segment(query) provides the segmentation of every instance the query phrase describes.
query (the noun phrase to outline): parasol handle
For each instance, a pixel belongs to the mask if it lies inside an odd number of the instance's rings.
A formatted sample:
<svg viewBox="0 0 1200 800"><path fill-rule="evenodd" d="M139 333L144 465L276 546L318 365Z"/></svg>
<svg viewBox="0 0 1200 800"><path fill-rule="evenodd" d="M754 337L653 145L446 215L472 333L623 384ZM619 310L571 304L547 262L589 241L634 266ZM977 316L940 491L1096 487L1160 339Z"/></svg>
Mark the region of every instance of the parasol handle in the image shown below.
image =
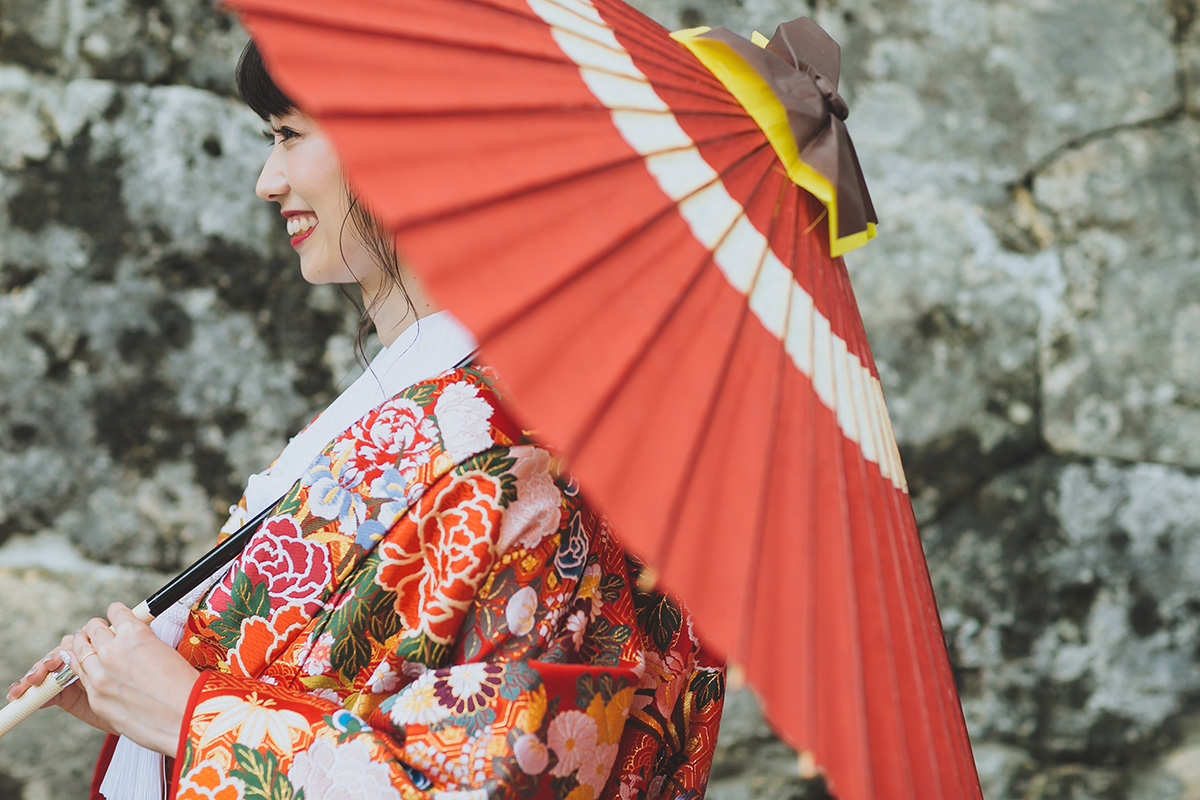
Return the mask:
<svg viewBox="0 0 1200 800"><path fill-rule="evenodd" d="M131 611L139 621L147 624L221 568L230 562L240 553L259 526L269 517L272 510L283 498L268 506L223 542L217 545L194 564L145 601ZM0 737L4 736L43 705L61 692L77 678L69 666L64 666L0 710Z"/></svg>
<svg viewBox="0 0 1200 800"><path fill-rule="evenodd" d="M30 688L21 696L0 710L0 737L4 736L46 703L60 693L76 679L75 674L68 665L48 675L38 686ZM144 601L131 611L139 621L147 624L155 618L150 612L148 604Z"/></svg>

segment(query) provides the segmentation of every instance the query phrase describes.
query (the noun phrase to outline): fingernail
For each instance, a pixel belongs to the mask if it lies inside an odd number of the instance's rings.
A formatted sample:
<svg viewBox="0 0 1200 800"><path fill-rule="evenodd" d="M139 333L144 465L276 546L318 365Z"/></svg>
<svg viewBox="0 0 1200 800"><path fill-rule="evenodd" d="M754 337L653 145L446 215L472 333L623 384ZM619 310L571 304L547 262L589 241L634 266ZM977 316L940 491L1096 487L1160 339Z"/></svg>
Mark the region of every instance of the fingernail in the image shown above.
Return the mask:
<svg viewBox="0 0 1200 800"><path fill-rule="evenodd" d="M47 656L43 659L42 663L50 663L55 657L54 653ZM59 654L61 655L62 650ZM32 672L33 670L29 671Z"/></svg>
<svg viewBox="0 0 1200 800"><path fill-rule="evenodd" d="M61 659L64 665L71 665L71 658L70 653L64 650L60 650L58 653L59 658Z"/></svg>

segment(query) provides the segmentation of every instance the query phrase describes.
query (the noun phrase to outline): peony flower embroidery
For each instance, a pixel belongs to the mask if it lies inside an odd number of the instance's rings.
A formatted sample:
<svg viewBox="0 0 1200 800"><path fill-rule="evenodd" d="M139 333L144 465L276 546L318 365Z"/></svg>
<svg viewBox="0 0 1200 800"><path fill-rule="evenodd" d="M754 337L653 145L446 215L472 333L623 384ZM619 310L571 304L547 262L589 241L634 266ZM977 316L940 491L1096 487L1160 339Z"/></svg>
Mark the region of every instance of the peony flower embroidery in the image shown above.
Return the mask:
<svg viewBox="0 0 1200 800"><path fill-rule="evenodd" d="M460 462L473 455L487 449L494 444L490 431L490 421L494 411L490 404L479 396L479 386L465 382L457 382L444 387L434 409L447 455L456 462Z"/></svg>
<svg viewBox="0 0 1200 800"><path fill-rule="evenodd" d="M288 779L296 789L303 789L305 800L341 800L345 798L371 798L375 800L400 800L401 795L393 784L388 766L383 762L372 760L370 751L365 742L355 739L339 746L323 739L317 739L304 751L296 755L287 774Z"/></svg>
<svg viewBox="0 0 1200 800"><path fill-rule="evenodd" d="M210 608L217 613L223 613L229 604L233 580L239 566L253 585L266 582L273 609L289 604L297 604L307 608L318 600L331 578L332 570L329 552L324 545L304 539L294 519L290 517L280 517L271 520L254 536L237 562L238 567L231 569L213 592L209 601Z"/></svg>
<svg viewBox="0 0 1200 800"><path fill-rule="evenodd" d="M377 548L381 557L375 580L380 587L396 593L395 608L411 635L426 634L434 643L449 644L457 637L462 617L470 606L495 557L493 532L501 511L498 499L501 493L499 481L487 473L474 472L466 475L456 475L431 499L426 495L419 507L410 511L409 519L416 529L415 533L399 541L384 541Z"/></svg>
<svg viewBox="0 0 1200 800"><path fill-rule="evenodd" d="M585 714L576 710L569 710L560 714L550 723L547 734L548 745L558 758L558 763L550 770L550 774L560 777L564 777L574 772L582 765L586 753L597 746L598 732L595 721Z"/></svg>
<svg viewBox="0 0 1200 800"><path fill-rule="evenodd" d="M268 664L287 648L293 639L303 631L309 620L300 604L290 604L273 613L270 620L255 616L242 619L240 625L240 635L234 648L229 652L228 661L231 674L247 677L258 677Z"/></svg>
<svg viewBox="0 0 1200 800"><path fill-rule="evenodd" d="M551 459L549 453L543 449L530 446L515 446L508 451L517 460L511 471L516 478L516 500L509 504L502 522L499 543L500 552L505 552L515 544L527 548L535 547L548 536L558 531L562 521L562 495L551 474Z"/></svg>
<svg viewBox="0 0 1200 800"><path fill-rule="evenodd" d="M432 457L434 445L439 436L436 424L426 416L425 411L416 401L398 396L369 414L347 432L346 436L334 446L334 459L347 458L339 476L343 485L353 487L365 482L369 485L387 469L394 467L402 474L429 462Z"/></svg>
<svg viewBox="0 0 1200 800"><path fill-rule="evenodd" d="M589 549L588 537L581 520L577 515L571 520L568 531L562 538L555 556L555 567L561 576L567 580L577 580L582 573Z"/></svg>
<svg viewBox="0 0 1200 800"><path fill-rule="evenodd" d="M538 607L538 595L531 587L526 586L513 593L506 607L506 619L509 630L513 635L521 637L528 635L534 627L535 617Z"/></svg>

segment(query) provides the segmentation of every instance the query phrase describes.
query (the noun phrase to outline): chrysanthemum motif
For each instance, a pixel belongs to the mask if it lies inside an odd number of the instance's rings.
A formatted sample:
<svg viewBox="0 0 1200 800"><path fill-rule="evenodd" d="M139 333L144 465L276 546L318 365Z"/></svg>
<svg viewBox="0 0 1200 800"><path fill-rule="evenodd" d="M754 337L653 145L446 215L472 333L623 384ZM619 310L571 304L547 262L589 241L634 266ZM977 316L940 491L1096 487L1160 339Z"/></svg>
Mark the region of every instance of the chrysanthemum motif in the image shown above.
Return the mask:
<svg viewBox="0 0 1200 800"><path fill-rule="evenodd" d="M569 710L560 714L550 723L547 734L549 747L558 758L558 763L550 771L553 776L564 777L571 774L583 765L586 754L598 746L598 730L595 721L581 711Z"/></svg>
<svg viewBox="0 0 1200 800"><path fill-rule="evenodd" d="M582 754L582 762L577 772L577 779L581 785L589 785L597 796L604 787L618 754L618 745L614 743L597 744Z"/></svg>
<svg viewBox="0 0 1200 800"><path fill-rule="evenodd" d="M449 716L449 711L439 700L435 693L436 672L426 672L420 676L396 696L392 705L388 712L390 719L397 725L417 724L427 726L434 725Z"/></svg>
<svg viewBox="0 0 1200 800"><path fill-rule="evenodd" d="M452 667L447 671L436 673L438 677L434 685L434 691L439 701L455 716L469 716L488 706L494 701L504 684L504 668L495 664L469 663Z"/></svg>

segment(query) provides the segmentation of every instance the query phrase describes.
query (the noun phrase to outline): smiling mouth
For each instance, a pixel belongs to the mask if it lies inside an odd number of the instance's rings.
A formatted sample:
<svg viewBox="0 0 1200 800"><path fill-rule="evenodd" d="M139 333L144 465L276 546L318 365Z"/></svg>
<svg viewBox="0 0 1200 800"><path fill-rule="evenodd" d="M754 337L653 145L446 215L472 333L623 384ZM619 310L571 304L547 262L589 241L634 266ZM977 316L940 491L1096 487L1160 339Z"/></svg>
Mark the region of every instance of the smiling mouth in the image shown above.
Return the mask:
<svg viewBox="0 0 1200 800"><path fill-rule="evenodd" d="M317 225L318 221L315 215L305 214L291 217L287 219L287 230L291 238L291 242L292 246L296 246L310 235Z"/></svg>

